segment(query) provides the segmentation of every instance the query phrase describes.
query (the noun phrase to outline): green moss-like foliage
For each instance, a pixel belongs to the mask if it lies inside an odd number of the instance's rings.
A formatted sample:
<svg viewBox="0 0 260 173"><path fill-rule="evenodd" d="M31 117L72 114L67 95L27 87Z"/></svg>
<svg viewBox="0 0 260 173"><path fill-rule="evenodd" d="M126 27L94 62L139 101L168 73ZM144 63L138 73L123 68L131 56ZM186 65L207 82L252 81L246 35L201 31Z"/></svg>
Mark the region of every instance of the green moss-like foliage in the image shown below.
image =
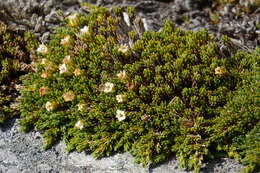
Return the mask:
<svg viewBox="0 0 260 173"><path fill-rule="evenodd" d="M137 161L145 165L155 165L167 159L172 153L176 152L182 166L199 172L203 160L213 157L219 137L223 142L227 142L222 136L216 137L211 135L215 133L211 126L218 126L218 117L224 115L225 106L232 98L233 94L242 84L245 71L250 72L252 64L247 54L241 53L233 57L223 58L214 38L205 31L195 32L187 32L175 28L171 22L167 21L163 29L159 32L152 32L148 31L138 38L138 31L132 30L127 39L138 40L133 43L132 47L124 45L122 34L118 28L122 26L122 9L116 8L111 12L102 7L94 7L88 16L79 15L66 19L69 25L57 29L55 34L47 46L48 52L38 53L37 72L28 74L23 81L26 87L22 90L21 111L22 120L19 122L25 132L33 127L44 132L45 144L45 150L60 139L66 142L68 151L75 150L82 151L88 149L92 151L94 156L99 157L118 151L128 151L134 155ZM255 124L243 128L240 132L253 129ZM131 12L131 22L135 21L132 8L127 10ZM250 117L250 122L256 122L258 118L245 114ZM236 134L235 129L231 129L229 139ZM84 33L79 29L88 26ZM230 41L226 38L225 42Z"/></svg>
<svg viewBox="0 0 260 173"><path fill-rule="evenodd" d="M226 150L230 156L234 157L239 160L246 165L248 165L244 171L245 172L256 172L260 170L259 166L260 164L260 132L260 106L259 97L260 85L259 81L260 77L259 65L260 59L260 47L250 54L248 54L241 52L237 53L236 57L242 57L246 56L249 61L242 60L242 64L251 64L250 71L246 70L243 73L242 77L243 79L241 88L234 92L234 95L229 102L225 105L225 109L222 110L220 116L216 117L214 121L214 125L212 128L211 140L218 145L218 150Z"/></svg>
<svg viewBox="0 0 260 173"><path fill-rule="evenodd" d="M19 80L19 76L29 71L25 66L30 63L29 49L35 47L32 47L33 38L31 34L28 32L24 34L20 34L8 31L4 24L0 24L0 87L0 125L7 119L12 117L17 114L18 108L17 106L10 106L15 100L19 94L19 93L14 86L22 83Z"/></svg>

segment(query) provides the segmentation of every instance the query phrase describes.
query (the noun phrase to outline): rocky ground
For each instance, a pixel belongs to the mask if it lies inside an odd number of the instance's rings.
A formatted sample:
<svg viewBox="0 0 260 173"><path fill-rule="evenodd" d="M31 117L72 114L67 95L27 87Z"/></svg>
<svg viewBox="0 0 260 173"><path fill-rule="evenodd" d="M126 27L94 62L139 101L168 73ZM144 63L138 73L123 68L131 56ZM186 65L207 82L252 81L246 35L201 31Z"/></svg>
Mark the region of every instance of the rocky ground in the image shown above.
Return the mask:
<svg viewBox="0 0 260 173"><path fill-rule="evenodd" d="M44 43L48 42L50 34L56 26L61 25L60 18L56 11L61 10L65 16L69 15L72 11L81 12L85 12L79 5L80 2L88 2L105 6L109 8L117 5L122 7L133 6L141 17L146 29L150 30L157 31L163 26L164 20L170 18L177 26L187 30L195 30L206 29L220 40L221 34L226 34L231 37L235 44L242 49L254 48L259 46L260 41L259 37L260 31L256 27L260 19L260 8L257 8L249 14L245 13L242 9L254 5L241 0L240 4L236 5L228 4L220 8L216 4L209 7L202 8L200 4L195 3L191 0L159 1L153 0L149 1L127 0L84 0L8 0L4 1L0 1L0 20L8 25L8 28L13 31L22 32L29 29L33 31L38 38ZM93 172L97 173L102 172L121 172L129 172L133 173L144 172L164 172L162 173L185 172L179 169L177 160L174 156L166 162L155 168L143 168L139 165L135 164L132 156L127 153L120 153L113 156L97 160L93 159L88 153L78 153L74 152L69 154L64 151L65 145L61 143L46 151L42 150L43 141L40 133L33 131L27 134L18 132L19 128L17 124L17 119L8 120L4 125L0 127L0 173L11 172L9 173L24 172L32 173L41 172ZM224 159L204 164L202 172L237 172L244 167L232 159Z"/></svg>
<svg viewBox="0 0 260 173"><path fill-rule="evenodd" d="M176 157L174 156L164 163L154 168L144 168L139 165L134 163L134 158L128 153L118 153L112 156L96 160L87 153L79 153L75 152L69 153L65 153L65 144L61 142L47 151L42 150L43 141L40 133L34 131L27 133L20 133L17 123L17 119L13 119L6 122L4 126L0 128L0 173L183 173L187 172L180 169ZM243 166L237 162L231 159L224 158L205 164L201 171L203 173L233 173L237 172L243 168Z"/></svg>

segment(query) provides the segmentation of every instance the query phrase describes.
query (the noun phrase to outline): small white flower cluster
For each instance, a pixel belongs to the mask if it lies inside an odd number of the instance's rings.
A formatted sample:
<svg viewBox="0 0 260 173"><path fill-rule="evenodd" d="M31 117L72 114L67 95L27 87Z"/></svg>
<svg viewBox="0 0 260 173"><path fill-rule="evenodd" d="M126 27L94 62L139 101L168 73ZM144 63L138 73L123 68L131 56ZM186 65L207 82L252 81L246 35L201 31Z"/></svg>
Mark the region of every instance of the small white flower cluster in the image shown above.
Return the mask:
<svg viewBox="0 0 260 173"><path fill-rule="evenodd" d="M103 87L102 91L106 93L114 92L113 91L114 84L110 82L106 82ZM122 121L126 119L125 111L121 110L117 110L116 113L116 118L120 121ZM117 74L117 77L122 80L125 79L126 79L126 71L122 70L124 71L119 71L121 72ZM116 95L116 99L118 103L122 103L124 100L125 96L121 94L117 94L119 95Z"/></svg>
<svg viewBox="0 0 260 173"><path fill-rule="evenodd" d="M71 62L71 58L70 55L68 55L64 57L63 62L63 63L67 64Z"/></svg>

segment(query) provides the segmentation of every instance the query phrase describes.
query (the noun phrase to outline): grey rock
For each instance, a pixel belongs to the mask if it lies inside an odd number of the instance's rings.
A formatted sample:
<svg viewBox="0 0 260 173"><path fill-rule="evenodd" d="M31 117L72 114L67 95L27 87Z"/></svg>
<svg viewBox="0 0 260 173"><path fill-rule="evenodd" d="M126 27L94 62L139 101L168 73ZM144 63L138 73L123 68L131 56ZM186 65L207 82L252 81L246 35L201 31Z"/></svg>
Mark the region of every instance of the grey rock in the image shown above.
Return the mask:
<svg viewBox="0 0 260 173"><path fill-rule="evenodd" d="M60 21L57 17L57 15L56 11L52 10L49 14L45 16L45 21L49 23L58 23Z"/></svg>
<svg viewBox="0 0 260 173"><path fill-rule="evenodd" d="M179 163L174 155L167 161L153 168L144 168L140 165L134 163L134 158L128 153L118 153L112 156L99 159L95 159L90 155L84 152L79 153L77 152L73 152L69 153L65 152L66 145L62 142L61 142L50 149L46 151L42 150L43 141L42 136L39 132L32 131L28 133L20 133L18 124L17 123L18 119L13 119L6 122L4 126L0 128L0 172L11 172L18 173L16 172L28 173L49 172L51 173L62 172L66 173L71 172L84 173L88 172L93 173L151 173L187 173L187 171L181 170L179 167ZM201 171L203 173L216 173L237 172L243 168L242 165L231 159L224 159L216 160L216 161L204 164Z"/></svg>
<svg viewBox="0 0 260 173"><path fill-rule="evenodd" d="M45 43L44 44L48 43L49 38L50 36L50 32L46 32L42 35L41 39L41 43Z"/></svg>
<svg viewBox="0 0 260 173"><path fill-rule="evenodd" d="M36 24L34 30L36 32L41 32L43 29L42 25L43 23L42 17L39 17L36 22Z"/></svg>

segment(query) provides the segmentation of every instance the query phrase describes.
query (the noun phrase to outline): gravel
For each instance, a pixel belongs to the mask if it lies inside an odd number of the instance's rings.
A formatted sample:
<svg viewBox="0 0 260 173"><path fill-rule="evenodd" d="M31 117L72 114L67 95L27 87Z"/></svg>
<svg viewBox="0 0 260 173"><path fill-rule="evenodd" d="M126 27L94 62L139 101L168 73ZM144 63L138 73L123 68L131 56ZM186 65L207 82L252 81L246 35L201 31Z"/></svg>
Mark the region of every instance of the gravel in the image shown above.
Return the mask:
<svg viewBox="0 0 260 173"><path fill-rule="evenodd" d="M43 142L41 134L38 132L32 131L28 133L20 133L17 123L18 119L13 119L7 121L0 129L0 173L37 173L62 172L67 173L71 172L84 173L88 172L95 173L154 173L180 173L188 172L181 170L178 166L178 160L174 156L162 164L154 168L143 168L138 164L134 164L134 158L128 153L118 153L110 157L107 157L97 160L93 158L87 153L79 153L75 152L69 153L65 152L65 144L62 142L46 151L42 151ZM146 29L157 31L162 27L165 20L169 18L173 21L177 27L181 27L185 30L195 30L206 29L220 40L222 34L226 34L241 48L254 48L259 46L260 40L259 36L260 32L255 25L259 23L260 7L254 13L249 15L239 10L238 6L232 5L226 5L219 13L219 22L214 25L210 19L209 12L211 12L212 8L206 8L202 10L199 5L192 0L159 1L153 0L149 1L127 0L86 0L85 1L105 6L111 8L116 5L126 8L128 6L133 6L146 25ZM61 16L58 15L57 11L61 10L65 17L73 12L85 12L80 8L79 4L85 0L4 0L6 1L0 1L0 20L8 25L9 30L21 32L27 30L32 30L39 39L44 43L48 42L50 34L54 28L61 24ZM225 158L204 164L201 172L225 173L237 172L244 168L241 164L231 159ZM243 14L238 17L237 13ZM247 5L251 5L246 1Z"/></svg>

